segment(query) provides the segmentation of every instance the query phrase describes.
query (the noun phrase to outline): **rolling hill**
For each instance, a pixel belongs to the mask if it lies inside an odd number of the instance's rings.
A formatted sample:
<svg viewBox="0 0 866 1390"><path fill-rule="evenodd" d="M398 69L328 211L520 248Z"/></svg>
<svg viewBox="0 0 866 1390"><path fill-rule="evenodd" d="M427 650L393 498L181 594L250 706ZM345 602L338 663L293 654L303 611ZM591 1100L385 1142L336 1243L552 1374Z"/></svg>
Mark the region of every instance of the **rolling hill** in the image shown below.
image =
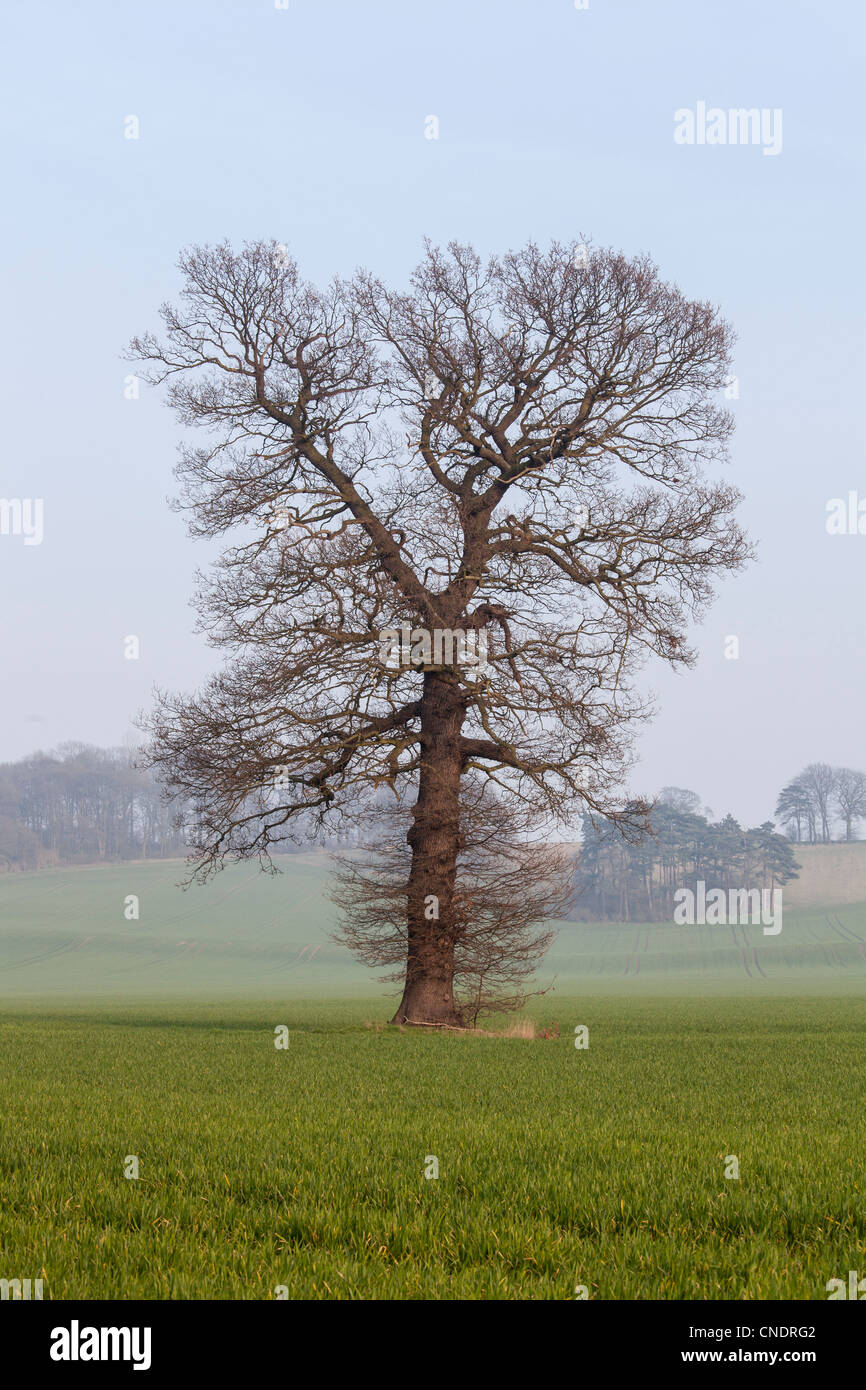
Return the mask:
<svg viewBox="0 0 866 1390"><path fill-rule="evenodd" d="M0 990L7 998L28 995L240 995L310 997L382 996L389 990L328 937L335 913L327 897L328 861L322 854L286 857L284 872L272 877L251 864L234 865L207 884L182 891L183 861L158 861L62 869L0 877ZM866 862L866 844L805 850L802 880L785 891L784 926L779 936L765 936L760 928L564 922L540 972L539 984L579 993L586 988L697 992L777 989L859 990L866 981L866 902L839 904L840 881L850 892ZM139 919L127 920L124 907L132 894L139 899Z"/></svg>

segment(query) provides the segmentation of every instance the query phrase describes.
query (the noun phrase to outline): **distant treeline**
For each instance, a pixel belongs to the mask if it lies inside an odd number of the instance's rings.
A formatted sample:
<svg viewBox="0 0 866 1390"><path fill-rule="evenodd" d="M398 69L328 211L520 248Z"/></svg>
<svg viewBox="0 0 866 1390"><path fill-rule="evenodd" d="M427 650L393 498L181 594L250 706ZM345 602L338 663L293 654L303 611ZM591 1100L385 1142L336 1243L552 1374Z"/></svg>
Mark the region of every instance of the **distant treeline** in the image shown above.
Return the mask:
<svg viewBox="0 0 866 1390"><path fill-rule="evenodd" d="M615 826L602 819L582 818L582 846L576 870L577 899L574 915L583 920L642 921L671 920L674 908L674 892L679 888L695 889L700 879L709 887L731 890L779 887L797 876L798 867L790 840L776 832L772 822L746 830L730 815L715 824L697 811L697 795L671 787L661 794L651 816L652 833L637 844L629 843Z"/></svg>
<svg viewBox="0 0 866 1390"><path fill-rule="evenodd" d="M134 766L134 753L124 748L102 748L70 743L48 753L37 753L20 761L0 765L0 869L35 869L58 864L89 863L130 859L176 857L184 853L184 839L173 823L178 810L164 803L156 780L150 772Z"/></svg>
<svg viewBox="0 0 866 1390"><path fill-rule="evenodd" d="M847 840L855 836L858 819L866 815L866 776L849 770L813 763L782 791L776 813L789 838L778 835L771 821L746 831L730 816L715 824L700 814L697 794L670 786L661 792L652 819L654 834L637 845L628 844L610 823L585 817L582 822L583 844L578 872L578 916L620 920L654 920L669 917L676 887L690 887L699 878L723 888L773 887L796 875L791 841L827 842L836 816ZM136 750L68 743L54 750L0 766L0 871L44 868L52 865L182 857L187 851L184 833L177 825L182 803L166 804L154 772L136 765ZM324 837L303 814L292 823L296 838L272 847L274 853L294 853L318 847L334 848L358 845L358 829Z"/></svg>
<svg viewBox="0 0 866 1390"><path fill-rule="evenodd" d="M33 870L57 865L184 857L188 853L184 834L176 823L185 806L180 802L167 803L153 771L136 765L136 750L69 743L47 753L40 752L17 762L0 764L0 871ZM323 843L308 818L298 817L294 827L301 844L288 841L273 847L275 853L296 853ZM356 835L333 837L328 846L357 843Z"/></svg>

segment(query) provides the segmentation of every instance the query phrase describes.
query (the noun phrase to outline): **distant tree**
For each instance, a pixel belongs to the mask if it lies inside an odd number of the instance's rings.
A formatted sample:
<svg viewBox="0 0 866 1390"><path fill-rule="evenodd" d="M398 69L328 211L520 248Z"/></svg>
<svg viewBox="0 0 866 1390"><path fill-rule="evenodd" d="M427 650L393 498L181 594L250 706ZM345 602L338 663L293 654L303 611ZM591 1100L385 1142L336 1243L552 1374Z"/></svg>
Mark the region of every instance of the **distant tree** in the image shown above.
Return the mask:
<svg viewBox="0 0 866 1390"><path fill-rule="evenodd" d="M657 795L657 801L678 811L688 814L698 814L701 809L701 802L698 794L687 789L674 786L664 786Z"/></svg>
<svg viewBox="0 0 866 1390"><path fill-rule="evenodd" d="M774 888L777 884L782 885L798 877L799 866L795 858L791 844L775 832L773 821L765 821L758 829L747 832L749 841L763 886Z"/></svg>
<svg viewBox="0 0 866 1390"><path fill-rule="evenodd" d="M795 839L805 838L811 843L829 843L832 838L832 813L837 784L838 770L825 763L812 763L803 769L781 792L776 807L776 817L787 826Z"/></svg>
<svg viewBox="0 0 866 1390"><path fill-rule="evenodd" d="M820 836L823 843L829 843L831 839L831 804L836 788L836 770L826 763L814 763L808 765L801 774L803 784L810 793L817 811L817 817L820 828Z"/></svg>
<svg viewBox="0 0 866 1390"><path fill-rule="evenodd" d="M854 837L853 830L856 822L866 816L866 773L847 768L836 768L835 773L835 806L845 826L845 838L849 843Z"/></svg>
<svg viewBox="0 0 866 1390"><path fill-rule="evenodd" d="M11 869L32 870L42 867L51 861L51 856L40 839L22 820L20 814L20 796L9 767L0 768L0 870L6 871Z"/></svg>
<svg viewBox="0 0 866 1390"><path fill-rule="evenodd" d="M711 828L712 841L717 857L715 886L726 888L745 886L745 881L748 875L748 839L741 825L729 812L720 822Z"/></svg>
<svg viewBox="0 0 866 1390"><path fill-rule="evenodd" d="M779 793L775 813L777 820L786 827L790 838L799 843L804 841L814 844L816 836L816 827L814 805L810 791L800 778L796 778Z"/></svg>

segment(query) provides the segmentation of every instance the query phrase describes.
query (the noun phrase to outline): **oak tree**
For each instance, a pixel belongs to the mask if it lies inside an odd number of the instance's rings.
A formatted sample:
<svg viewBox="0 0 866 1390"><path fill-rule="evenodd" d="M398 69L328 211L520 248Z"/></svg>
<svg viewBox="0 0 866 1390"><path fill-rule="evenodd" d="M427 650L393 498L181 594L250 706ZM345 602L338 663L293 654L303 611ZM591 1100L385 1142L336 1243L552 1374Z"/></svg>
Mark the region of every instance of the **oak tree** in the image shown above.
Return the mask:
<svg viewBox="0 0 866 1390"><path fill-rule="evenodd" d="M331 824L385 786L410 805L405 986L395 1018L453 1025L461 784L477 777L533 814L565 822L578 808L633 826L646 808L620 798L634 730L650 710L634 684L640 661L651 654L676 667L692 662L686 626L708 603L715 577L742 564L749 549L733 515L739 494L705 474L724 457L732 423L720 400L730 368L731 331L711 304L691 301L649 261L579 244L534 245L484 262L470 246L429 247L405 289L395 290L367 271L319 288L305 281L284 248L275 242L195 248L182 256L180 301L163 309L164 334L134 340L133 351L203 442L183 448L178 470L194 536L226 537L226 549L197 594L202 625L226 659L220 671L191 698L162 693L152 720L152 757L173 793L191 801L195 871L203 877L232 857L259 857L263 864L302 812ZM439 900L438 920L424 917L430 895Z"/></svg>

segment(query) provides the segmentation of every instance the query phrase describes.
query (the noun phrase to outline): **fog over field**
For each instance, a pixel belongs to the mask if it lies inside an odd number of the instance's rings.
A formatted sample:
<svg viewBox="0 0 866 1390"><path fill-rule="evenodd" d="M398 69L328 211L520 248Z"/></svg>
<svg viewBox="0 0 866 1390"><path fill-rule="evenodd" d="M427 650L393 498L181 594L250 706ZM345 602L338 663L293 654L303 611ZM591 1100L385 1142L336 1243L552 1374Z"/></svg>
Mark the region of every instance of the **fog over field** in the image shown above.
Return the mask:
<svg viewBox="0 0 866 1390"><path fill-rule="evenodd" d="M249 864L228 869L216 883L181 894L176 886L184 868L180 861L85 867L0 877L0 968L8 997L100 998L219 997L367 998L373 1011L382 1009L393 994L331 937L337 914L327 892L331 864L322 853L291 856L279 878L265 877ZM687 995L843 993L862 989L866 976L866 901L827 904L822 846L787 901L779 935L765 934L760 923L680 926L670 922L592 923L565 921L556 923L557 937L537 973L547 1013L587 992L638 996L649 991ZM854 861L848 873L861 887L866 877L866 845L839 846L839 855ZM133 896L139 917L124 915Z"/></svg>

